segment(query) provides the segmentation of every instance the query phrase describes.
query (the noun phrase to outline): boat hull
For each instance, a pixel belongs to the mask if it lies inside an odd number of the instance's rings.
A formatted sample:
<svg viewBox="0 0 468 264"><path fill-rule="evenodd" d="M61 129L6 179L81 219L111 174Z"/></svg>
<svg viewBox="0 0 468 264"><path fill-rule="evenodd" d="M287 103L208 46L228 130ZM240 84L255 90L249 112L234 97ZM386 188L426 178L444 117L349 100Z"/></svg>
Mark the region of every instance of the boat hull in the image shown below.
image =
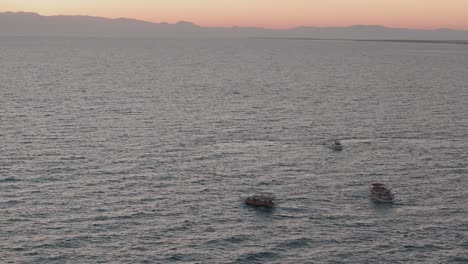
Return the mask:
<svg viewBox="0 0 468 264"><path fill-rule="evenodd" d="M252 201L246 200L245 203L247 205L255 207L261 207L272 208L274 206L273 202L266 202Z"/></svg>
<svg viewBox="0 0 468 264"><path fill-rule="evenodd" d="M332 145L332 149L336 151L342 151L343 147L342 149L342 146Z"/></svg>
<svg viewBox="0 0 468 264"><path fill-rule="evenodd" d="M244 200L245 204L250 206L257 207L263 207L270 208L274 206L274 202L272 201L276 198L273 194L269 193L261 193L259 194L253 195L245 198Z"/></svg>
<svg viewBox="0 0 468 264"><path fill-rule="evenodd" d="M371 200L377 203L393 203L393 198L389 199L379 198L380 197L371 196Z"/></svg>

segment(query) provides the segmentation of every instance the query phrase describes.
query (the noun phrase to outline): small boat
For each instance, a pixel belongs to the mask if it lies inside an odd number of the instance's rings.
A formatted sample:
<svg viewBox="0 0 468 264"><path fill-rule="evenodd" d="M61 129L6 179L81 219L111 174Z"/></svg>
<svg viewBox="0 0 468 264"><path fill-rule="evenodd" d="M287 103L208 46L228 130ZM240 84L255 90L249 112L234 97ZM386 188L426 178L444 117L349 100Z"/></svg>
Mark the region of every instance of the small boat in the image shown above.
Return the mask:
<svg viewBox="0 0 468 264"><path fill-rule="evenodd" d="M339 140L334 140L331 146L332 149L337 151L341 151L343 148L343 146L341 144Z"/></svg>
<svg viewBox="0 0 468 264"><path fill-rule="evenodd" d="M370 189L370 195L371 199L375 202L382 203L393 203L394 195L391 190L391 189L386 186L385 184L377 182L371 184Z"/></svg>
<svg viewBox="0 0 468 264"><path fill-rule="evenodd" d="M259 194L253 195L245 198L244 201L246 205L257 207L265 207L270 208L274 206L274 204L273 200L277 198L272 194L268 193L261 193Z"/></svg>

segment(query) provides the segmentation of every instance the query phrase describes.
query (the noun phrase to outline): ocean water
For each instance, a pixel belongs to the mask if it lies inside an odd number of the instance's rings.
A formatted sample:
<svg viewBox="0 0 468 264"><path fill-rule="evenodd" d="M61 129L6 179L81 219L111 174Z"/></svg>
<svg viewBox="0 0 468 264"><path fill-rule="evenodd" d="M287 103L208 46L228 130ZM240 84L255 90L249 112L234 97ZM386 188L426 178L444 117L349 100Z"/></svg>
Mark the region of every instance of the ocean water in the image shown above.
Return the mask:
<svg viewBox="0 0 468 264"><path fill-rule="evenodd" d="M0 38L0 263L468 263L468 45L262 39L212 40L137 40L60 38ZM368 198L368 185L375 181L385 182L395 191L396 199L394 205L374 204ZM261 191L274 192L278 198L275 209L258 209L245 206L240 198ZM332 151L328 145L335 138L342 139L343 152Z"/></svg>

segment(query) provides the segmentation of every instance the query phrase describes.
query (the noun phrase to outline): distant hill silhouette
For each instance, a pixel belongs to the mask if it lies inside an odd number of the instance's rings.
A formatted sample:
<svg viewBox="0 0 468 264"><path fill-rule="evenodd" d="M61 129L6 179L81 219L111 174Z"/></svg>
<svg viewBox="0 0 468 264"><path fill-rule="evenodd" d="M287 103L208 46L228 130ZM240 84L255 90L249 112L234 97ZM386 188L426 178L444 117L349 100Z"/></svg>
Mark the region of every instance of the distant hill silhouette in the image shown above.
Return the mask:
<svg viewBox="0 0 468 264"><path fill-rule="evenodd" d="M124 18L110 19L101 17L85 16L42 16L36 13L24 12L6 12L0 14L0 36L54 36L87 37L146 37L150 38L169 37L194 37L198 38L209 37L249 37L272 38L303 38L326 39L350 39L387 41L392 40L433 40L438 41L457 40L468 41L468 31L446 29L428 30L393 28L370 25L361 25L346 27L299 27L288 29L271 29L248 27L201 27L189 22L179 22L175 24L161 23L154 23L133 19Z"/></svg>

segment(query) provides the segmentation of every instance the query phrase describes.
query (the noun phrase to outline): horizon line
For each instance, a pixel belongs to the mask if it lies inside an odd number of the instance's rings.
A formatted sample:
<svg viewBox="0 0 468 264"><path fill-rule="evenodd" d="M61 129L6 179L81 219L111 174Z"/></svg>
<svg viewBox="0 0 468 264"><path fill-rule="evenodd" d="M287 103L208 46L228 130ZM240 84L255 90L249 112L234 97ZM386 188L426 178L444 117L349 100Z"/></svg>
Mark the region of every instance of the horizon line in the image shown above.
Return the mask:
<svg viewBox="0 0 468 264"><path fill-rule="evenodd" d="M42 17L84 17L104 19L115 20L130 20L158 25L159 24L178 25L176 24L185 23L190 24L196 27L205 28L226 28L224 29L239 28L247 29L249 28L254 29L273 30L284 31L296 29L301 28L316 28L320 29L335 28L367 27L379 27L389 29L411 30L432 31L444 30L468 32L468 29L459 29L443 27L431 28L422 28L400 27L393 27L384 25L376 24L356 24L336 26L323 26L299 25L291 27L283 28L266 27L256 26L239 26L235 25L227 26L201 26L195 22L184 20L180 20L174 23L169 23L164 21L158 22L128 17L109 17L94 15L84 15L80 14L72 15L57 14L53 15L44 15L37 12L23 11L1 11L0 14L27 14L36 15Z"/></svg>

